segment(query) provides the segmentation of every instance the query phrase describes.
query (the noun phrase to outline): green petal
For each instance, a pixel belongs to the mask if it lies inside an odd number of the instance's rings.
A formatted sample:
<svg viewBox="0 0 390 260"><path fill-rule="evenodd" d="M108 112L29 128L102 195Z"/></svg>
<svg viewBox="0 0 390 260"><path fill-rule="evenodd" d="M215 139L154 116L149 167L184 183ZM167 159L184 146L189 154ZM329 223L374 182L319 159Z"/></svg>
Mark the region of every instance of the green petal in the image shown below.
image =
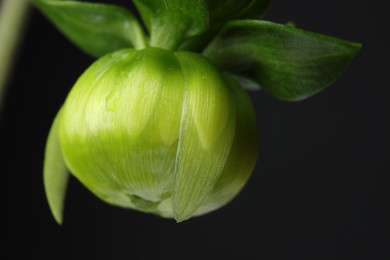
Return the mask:
<svg viewBox="0 0 390 260"><path fill-rule="evenodd" d="M221 88L215 87L205 87L205 82L209 80L213 83L214 82L203 75L204 79L201 79L199 74L194 73L193 77L189 78L187 82L190 82L191 87L187 89L188 93L187 105L190 113L193 118L202 148L205 150L210 150L221 134L227 122L230 110L228 98L221 94L221 90L223 86Z"/></svg>
<svg viewBox="0 0 390 260"><path fill-rule="evenodd" d="M234 91L237 105L236 124L234 139L231 150L228 157L224 168L212 191L202 206L194 215L201 215L219 208L227 203L235 197L240 191L247 181L251 174L255 165L257 157L259 144L258 143L258 133L256 125L256 116L250 98L241 86L234 80L229 77L226 77Z"/></svg>
<svg viewBox="0 0 390 260"><path fill-rule="evenodd" d="M180 127L180 120L182 111L184 90L183 86L184 82L183 76L180 72L172 73L176 75L169 75L170 80L168 84L163 87L161 92L161 100L160 104L158 108L158 115L160 135L161 139L165 145L169 146L179 139Z"/></svg>
<svg viewBox="0 0 390 260"><path fill-rule="evenodd" d="M194 213L202 204L214 186L224 166L232 144L234 134L235 116L235 106L233 98L224 80L217 70L205 59L198 55L187 53L177 53L176 55L181 63L185 80L185 95L179 141L178 153L176 158L174 190L173 197L173 210L175 219L180 222L191 217Z"/></svg>
<svg viewBox="0 0 390 260"><path fill-rule="evenodd" d="M52 213L54 217L58 224L62 224L63 220L63 214L64 204L69 175L66 165L64 161L60 145L58 132L59 120L60 113L59 112L54 121L50 131L46 145L45 153L44 166L44 185L47 199Z"/></svg>
<svg viewBox="0 0 390 260"><path fill-rule="evenodd" d="M73 175L92 191L110 203L125 207L136 208L149 212L157 202L165 198L173 182L173 172L179 128L163 130L164 126L159 117L160 112L168 113L166 106L173 104L172 108L180 106L179 113L176 118L170 119L180 121L181 105L176 104L176 100L181 100L183 96L168 99L169 93L175 88L179 90L182 86L175 86L181 79L175 80L177 76L182 78L179 64L173 53L161 49L149 48L141 51L123 50L103 57L88 69L74 86L65 103L60 130L62 147L67 164ZM165 139L161 140L161 135L165 135Z"/></svg>

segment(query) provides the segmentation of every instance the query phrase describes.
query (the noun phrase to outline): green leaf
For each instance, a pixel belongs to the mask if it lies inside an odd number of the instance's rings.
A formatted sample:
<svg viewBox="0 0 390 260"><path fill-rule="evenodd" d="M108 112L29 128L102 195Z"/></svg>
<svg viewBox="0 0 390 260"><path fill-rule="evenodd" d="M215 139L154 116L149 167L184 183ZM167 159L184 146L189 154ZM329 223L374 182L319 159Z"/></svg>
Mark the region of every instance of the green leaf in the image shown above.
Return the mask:
<svg viewBox="0 0 390 260"><path fill-rule="evenodd" d="M55 119L51 128L46 145L45 153L44 166L44 185L47 199L52 213L54 217L58 224L62 224L63 218L63 213L66 191L67 186L69 177L69 173L63 158L59 140L58 132L59 122L59 113Z"/></svg>
<svg viewBox="0 0 390 260"><path fill-rule="evenodd" d="M223 25L227 22L231 20L240 19L260 19L264 14L272 0L207 0L207 6L209 13L209 27L208 31L203 34L196 37L192 38L187 41L182 43L179 49L186 50L201 51L212 39L218 32Z"/></svg>
<svg viewBox="0 0 390 260"><path fill-rule="evenodd" d="M38 0L33 0L33 2L67 37L84 51L93 56L99 57L110 52L124 48L132 47L138 49L143 48L146 44L146 39L141 27L135 17L125 9L112 5L70 1Z"/></svg>
<svg viewBox="0 0 390 260"><path fill-rule="evenodd" d="M244 20L229 22L215 39L205 50L203 54L209 58L219 67L240 79L247 79L250 84L257 83L261 88L277 98L290 101L295 101L307 98L325 88L340 76L352 58L360 49L360 44L350 42L335 38L298 29L288 25L282 25L264 21ZM240 80L241 84L246 80Z"/></svg>
<svg viewBox="0 0 390 260"><path fill-rule="evenodd" d="M134 0L134 2L140 12L143 19L151 34L151 46L174 50L185 40L200 34L207 30L208 26L208 10L205 0Z"/></svg>

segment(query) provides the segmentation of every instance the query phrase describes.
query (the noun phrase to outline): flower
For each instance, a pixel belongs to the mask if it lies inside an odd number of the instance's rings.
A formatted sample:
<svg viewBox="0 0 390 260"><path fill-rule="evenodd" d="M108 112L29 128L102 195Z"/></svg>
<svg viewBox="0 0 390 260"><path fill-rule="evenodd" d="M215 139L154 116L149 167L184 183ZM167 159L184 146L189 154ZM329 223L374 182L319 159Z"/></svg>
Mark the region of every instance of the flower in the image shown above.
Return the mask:
<svg viewBox="0 0 390 260"><path fill-rule="evenodd" d="M156 214L164 217L173 218L180 222L194 216L204 214L219 208L227 203L238 194L253 171L258 151L255 117L251 103L246 93L235 80L223 74L203 56L188 52L176 52L151 47L141 50L125 49L106 55L98 60L81 76L72 89L58 115L58 135L60 147L66 166L75 177L100 199L113 205Z"/></svg>

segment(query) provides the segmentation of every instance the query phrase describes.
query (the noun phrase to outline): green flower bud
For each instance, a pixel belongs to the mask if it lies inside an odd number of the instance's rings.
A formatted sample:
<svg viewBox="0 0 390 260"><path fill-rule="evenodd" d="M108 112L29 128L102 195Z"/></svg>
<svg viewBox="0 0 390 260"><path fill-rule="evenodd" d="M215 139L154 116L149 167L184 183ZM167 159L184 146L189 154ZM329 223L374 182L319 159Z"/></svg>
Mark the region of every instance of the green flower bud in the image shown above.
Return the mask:
<svg viewBox="0 0 390 260"><path fill-rule="evenodd" d="M250 100L236 81L221 73L202 55L186 52L174 52L156 48L148 48L139 51L128 49L115 52L101 58L90 67L80 78L71 91L58 116L58 127L51 131L58 131L59 148L67 167L74 176L99 198L111 204L175 219L179 222L214 210L226 204L240 191L252 172L257 156L257 135L254 112ZM50 198L50 187L46 187L53 212L57 207Z"/></svg>

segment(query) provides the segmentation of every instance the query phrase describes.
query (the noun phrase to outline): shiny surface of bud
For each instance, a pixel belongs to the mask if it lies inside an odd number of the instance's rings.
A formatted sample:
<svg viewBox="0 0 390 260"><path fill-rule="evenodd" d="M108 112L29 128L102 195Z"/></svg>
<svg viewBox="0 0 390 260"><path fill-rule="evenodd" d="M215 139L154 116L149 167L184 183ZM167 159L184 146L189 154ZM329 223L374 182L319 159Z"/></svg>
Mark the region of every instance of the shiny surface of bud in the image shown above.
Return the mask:
<svg viewBox="0 0 390 260"><path fill-rule="evenodd" d="M237 195L249 177L255 164L258 149L255 116L250 100L237 82L220 72L203 56L187 52L174 52L156 48L147 48L139 51L128 49L122 50L106 55L93 64L79 79L70 93L60 113L59 122L59 141L66 164L72 174L97 196L110 204L156 214L165 217L173 217L179 222L214 210L224 205Z"/></svg>

